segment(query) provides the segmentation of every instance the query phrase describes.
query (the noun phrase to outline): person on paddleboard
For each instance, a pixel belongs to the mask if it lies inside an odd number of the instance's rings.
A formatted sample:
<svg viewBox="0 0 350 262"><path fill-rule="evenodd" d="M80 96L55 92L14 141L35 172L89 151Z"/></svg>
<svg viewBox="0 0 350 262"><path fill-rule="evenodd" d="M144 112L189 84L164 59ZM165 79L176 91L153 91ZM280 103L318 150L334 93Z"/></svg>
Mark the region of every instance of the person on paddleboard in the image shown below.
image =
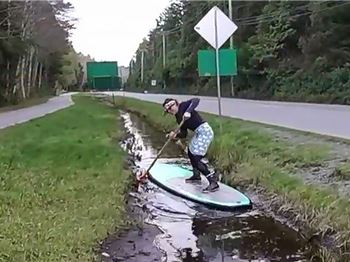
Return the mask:
<svg viewBox="0 0 350 262"><path fill-rule="evenodd" d="M202 181L201 180L200 172L209 180L209 186L202 191L207 192L212 192L219 189L218 178L216 172L210 172L206 164L202 162L214 137L214 133L210 125L201 116L195 109L196 109L200 101L198 98L195 98L185 101L179 103L176 99L171 98L167 98L163 103L164 112L175 116L177 123L180 124L184 120L179 132L177 134L173 131L168 134L173 140L184 138L188 135L188 129L194 132L195 134L189 144L187 153L193 169L193 175L185 181L189 183L198 182Z"/></svg>

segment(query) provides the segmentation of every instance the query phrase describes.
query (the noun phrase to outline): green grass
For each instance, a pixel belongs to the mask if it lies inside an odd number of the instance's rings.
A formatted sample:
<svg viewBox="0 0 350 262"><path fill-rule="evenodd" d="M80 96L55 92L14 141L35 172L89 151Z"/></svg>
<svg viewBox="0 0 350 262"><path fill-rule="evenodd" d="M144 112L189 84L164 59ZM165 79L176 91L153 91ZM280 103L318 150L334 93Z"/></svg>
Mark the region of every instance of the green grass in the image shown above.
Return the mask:
<svg viewBox="0 0 350 262"><path fill-rule="evenodd" d="M322 188L315 185L306 185L301 178L291 173L298 168L318 165L329 156L330 149L327 145L309 144L296 145L277 140L263 128L259 128L259 124L228 118L219 119L216 115L203 113L203 115L213 127L215 134L215 138L208 155L210 161L224 174L224 182L234 186L240 183L263 186L272 195L278 195L285 203L288 209L293 209L297 215L295 219L301 219L316 231L325 230L330 227L340 232L341 236L339 240L344 248L346 239L350 239L350 201L340 196L329 188ZM146 102L130 98L117 98L117 106L127 109L132 112L138 113L146 118L159 128L164 128L170 130L175 127L175 119L171 116L163 117L161 105L154 103ZM223 131L220 135L220 120Z"/></svg>
<svg viewBox="0 0 350 262"><path fill-rule="evenodd" d="M36 120L0 131L0 182L1 186L0 197L1 206L0 213L0 261L92 261L95 255L94 250L100 240L107 236L107 233L125 225L124 216L124 200L129 181L128 172L123 170L124 153L114 140L121 135L121 131L117 129L117 111L98 103L87 97L74 97L75 105L69 108Z"/></svg>
<svg viewBox="0 0 350 262"><path fill-rule="evenodd" d="M341 165L336 168L335 172L335 176L336 176L341 179L344 180L350 180L350 163L345 163Z"/></svg>

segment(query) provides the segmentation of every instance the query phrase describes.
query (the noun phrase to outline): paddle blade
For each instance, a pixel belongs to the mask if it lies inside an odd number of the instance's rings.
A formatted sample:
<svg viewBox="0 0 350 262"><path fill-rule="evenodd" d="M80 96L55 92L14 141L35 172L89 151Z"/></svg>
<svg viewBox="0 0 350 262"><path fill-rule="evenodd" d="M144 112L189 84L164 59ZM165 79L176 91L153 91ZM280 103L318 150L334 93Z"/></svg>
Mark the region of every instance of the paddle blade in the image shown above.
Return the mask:
<svg viewBox="0 0 350 262"><path fill-rule="evenodd" d="M139 171L138 171L136 175L136 179L141 183L145 183L148 178L148 173L146 169L144 169Z"/></svg>

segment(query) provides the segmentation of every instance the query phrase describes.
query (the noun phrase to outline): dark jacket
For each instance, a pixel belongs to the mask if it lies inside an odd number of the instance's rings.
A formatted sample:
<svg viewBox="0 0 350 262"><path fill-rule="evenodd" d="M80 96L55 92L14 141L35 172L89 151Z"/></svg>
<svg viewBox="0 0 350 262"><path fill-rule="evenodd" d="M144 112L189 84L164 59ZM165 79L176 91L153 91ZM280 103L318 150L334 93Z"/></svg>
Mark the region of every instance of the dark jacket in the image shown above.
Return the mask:
<svg viewBox="0 0 350 262"><path fill-rule="evenodd" d="M198 98L194 98L187 101L182 102L179 104L179 108L178 111L175 116L176 118L177 123L180 124L183 118L184 113L187 112L191 113L191 117L184 122L180 130L180 131L176 137L179 138L185 138L187 135L187 129L192 130L190 131L195 131L196 128L205 122L199 114L195 109L198 105L200 100Z"/></svg>

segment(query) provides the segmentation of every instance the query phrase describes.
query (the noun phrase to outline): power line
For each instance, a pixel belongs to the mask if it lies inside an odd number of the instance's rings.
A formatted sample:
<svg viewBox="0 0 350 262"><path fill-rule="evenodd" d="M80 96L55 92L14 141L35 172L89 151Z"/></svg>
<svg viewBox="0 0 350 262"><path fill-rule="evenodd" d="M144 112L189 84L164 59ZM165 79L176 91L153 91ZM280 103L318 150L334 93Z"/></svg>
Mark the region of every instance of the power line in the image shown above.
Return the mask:
<svg viewBox="0 0 350 262"><path fill-rule="evenodd" d="M237 22L252 22L257 19L262 19L274 17L277 15L279 15L282 13L278 10L274 12L269 14L264 14L253 16L238 18L233 21ZM307 10L303 8L310 6L308 5L303 5L305 6L300 6L295 8L294 10L290 10L291 12L299 10L297 9L303 10Z"/></svg>
<svg viewBox="0 0 350 262"><path fill-rule="evenodd" d="M182 24L177 26L169 30L157 32L155 33L162 34L164 33L162 32L169 33L173 33L179 31L183 28L184 24L184 23ZM201 13L204 12L208 11L212 6L202 6L199 12ZM186 20L186 24L192 23L197 21L198 19L197 17L193 17L193 18L187 21ZM183 17L185 17L184 15Z"/></svg>
<svg viewBox="0 0 350 262"><path fill-rule="evenodd" d="M286 17L293 18L317 13L336 8L350 4L350 2L340 4L318 10L308 10L309 4L302 6L297 7L291 10L284 12L277 11L273 13L266 15L262 15L245 17L233 20L240 25L257 25L264 22L271 22L276 20L276 18ZM163 31L155 32L155 34L164 34L168 35L176 33L180 31L184 28L185 23L177 26L167 31ZM198 21L197 16L185 22L187 24ZM207 10L213 6L203 6L199 12L203 12ZM296 12L297 11L306 11L306 12L293 15L288 15L292 12ZM240 8L248 6L249 5L240 6Z"/></svg>
<svg viewBox="0 0 350 262"><path fill-rule="evenodd" d="M250 25L249 22L252 22L254 25L259 20L253 20L260 17L259 22L260 21L262 21L266 19L274 18L281 15L281 12L277 11L276 12L271 14L265 15L252 16L241 18L235 19L234 22L241 22L238 24L243 25ZM184 27L185 23L182 24L177 26L169 30L156 32L156 34L163 34L165 33L170 35L171 34L179 32ZM208 10L213 6L203 6L199 12L209 11ZM200 20L196 17L195 17L185 22L187 23L186 24L192 23ZM304 10L305 11L307 9L301 9L309 6L307 5L299 7L298 7L292 11ZM239 8L243 8L248 6L250 5L244 5L239 7Z"/></svg>
<svg viewBox="0 0 350 262"><path fill-rule="evenodd" d="M292 10L284 11L286 12L277 11L273 13L265 15L261 15L245 17L236 19L234 19L234 22L236 22L240 25L256 25L262 22L265 22L274 21L276 17L285 17L290 15L288 14L298 11L305 11L307 12L296 14L289 17L293 18L301 16L306 15L308 15L313 13L317 13L321 12L349 4L350 4L349 2L346 2L341 4L329 7L319 10L306 10L309 6L309 4L297 7ZM171 34L180 31L184 25L185 24L182 24L178 26L169 30L160 32L161 35L163 32ZM201 12L205 11L210 8L212 7L210 6L205 6L199 11ZM194 22L199 18L195 17L194 18L188 21L186 21L187 24L190 23ZM242 8L247 6L249 5L244 5L239 7ZM326 2L321 2L322 5Z"/></svg>
<svg viewBox="0 0 350 262"><path fill-rule="evenodd" d="M334 6L328 7L320 10L312 11L311 10L306 12L289 16L287 12L286 14L281 16L281 12L280 14L273 17L270 18L272 19L262 19L250 22L243 23L239 23L239 25L257 25L263 22L271 22L276 20L276 18L280 18L281 17L286 18L284 17L294 18L306 15L314 14L317 13L332 9L350 4L350 2L348 2Z"/></svg>

